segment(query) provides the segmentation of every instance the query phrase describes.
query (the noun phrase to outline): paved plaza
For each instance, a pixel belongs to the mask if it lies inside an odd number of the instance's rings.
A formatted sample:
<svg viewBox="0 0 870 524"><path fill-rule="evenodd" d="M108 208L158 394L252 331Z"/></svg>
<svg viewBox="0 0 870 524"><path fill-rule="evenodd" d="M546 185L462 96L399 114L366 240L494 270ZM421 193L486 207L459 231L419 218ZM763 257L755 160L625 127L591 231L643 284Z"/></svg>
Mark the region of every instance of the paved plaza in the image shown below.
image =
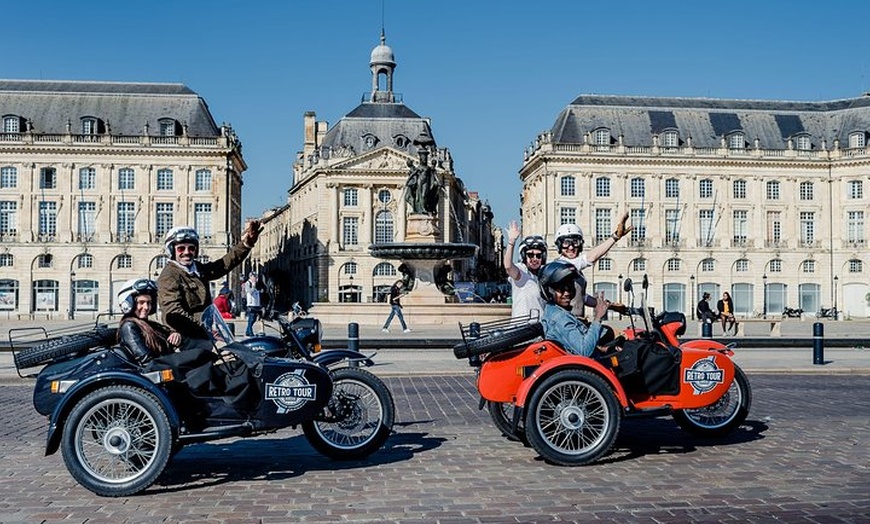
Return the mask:
<svg viewBox="0 0 870 524"><path fill-rule="evenodd" d="M139 496L111 499L97 497L76 484L65 468L60 454L44 457L46 422L31 406L32 380L18 377L9 351L0 351L0 455L5 461L0 483L0 523L186 523L385 522L390 523L615 522L660 523L752 522L870 523L870 353L860 332L838 334L855 340L850 347L826 347L824 365L814 365L811 337L800 347L757 347L735 348L735 360L746 371L752 385L753 405L745 425L725 439L699 440L681 431L671 418L624 420L613 452L594 465L569 469L545 464L530 447L503 439L485 412L478 409L474 369L453 356L451 345L460 334L442 326L414 326L412 333L380 333L378 327L361 326L364 353L377 353L372 371L383 377L396 399L397 422L385 448L363 461L335 462L316 454L299 431L285 430L265 436L192 445L180 451L156 484ZM347 338L346 326L325 326L327 341Z"/></svg>
<svg viewBox="0 0 870 524"><path fill-rule="evenodd" d="M141 495L114 499L96 497L76 484L65 469L60 455L43 456L46 422L32 410L29 387L13 385L0 386L0 436L4 466L0 482L0 523L207 523L211 524L313 522L458 523L550 522L708 523L713 522L857 523L870 521L870 376L748 374L753 387L753 406L746 424L725 439L698 440L682 432L670 418L624 420L613 452L594 465L574 468L554 467L543 462L531 448L504 439L477 405L472 375L392 376L385 379L395 398L398 414L394 432L383 449L364 461L334 462L317 455L297 431L288 430L257 438L190 445L177 455L157 483Z"/></svg>

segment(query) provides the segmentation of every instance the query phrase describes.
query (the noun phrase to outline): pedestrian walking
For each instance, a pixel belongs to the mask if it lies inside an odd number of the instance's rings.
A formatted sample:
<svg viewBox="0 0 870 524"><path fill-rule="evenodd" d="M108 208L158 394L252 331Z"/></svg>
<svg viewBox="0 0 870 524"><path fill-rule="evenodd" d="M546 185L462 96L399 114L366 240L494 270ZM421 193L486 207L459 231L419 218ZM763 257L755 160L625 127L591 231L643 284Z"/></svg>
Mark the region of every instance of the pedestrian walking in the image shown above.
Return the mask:
<svg viewBox="0 0 870 524"><path fill-rule="evenodd" d="M244 285L244 289L246 300L247 323L245 336L254 336L253 328L254 324L258 318L261 311L261 303L260 288L258 280L258 274L255 272L251 272L248 279Z"/></svg>
<svg viewBox="0 0 870 524"><path fill-rule="evenodd" d="M384 324L382 330L385 333L389 333L389 327L394 316L398 318L404 333L410 332L411 330L407 325L403 315L400 299L403 290L402 281L396 281L393 285L390 290L389 302L391 306L391 311Z"/></svg>

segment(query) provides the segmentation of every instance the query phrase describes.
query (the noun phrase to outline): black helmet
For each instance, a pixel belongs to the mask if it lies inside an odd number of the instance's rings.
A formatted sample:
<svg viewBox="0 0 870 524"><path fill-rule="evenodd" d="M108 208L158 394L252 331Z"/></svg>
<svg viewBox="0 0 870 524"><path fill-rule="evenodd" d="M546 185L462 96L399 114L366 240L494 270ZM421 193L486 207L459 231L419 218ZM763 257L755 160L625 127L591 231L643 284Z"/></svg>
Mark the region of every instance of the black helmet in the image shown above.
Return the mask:
<svg viewBox="0 0 870 524"><path fill-rule="evenodd" d="M545 239L538 235L525 237L520 243L520 254L523 259L525 259L527 249L538 249L542 254L542 264L546 264L547 248Z"/></svg>
<svg viewBox="0 0 870 524"><path fill-rule="evenodd" d="M577 268L572 264L563 260L556 260L547 264L540 269L538 273L538 278L541 295L548 302L552 302L553 296L550 288L567 279L571 279L572 282L580 278L580 274Z"/></svg>

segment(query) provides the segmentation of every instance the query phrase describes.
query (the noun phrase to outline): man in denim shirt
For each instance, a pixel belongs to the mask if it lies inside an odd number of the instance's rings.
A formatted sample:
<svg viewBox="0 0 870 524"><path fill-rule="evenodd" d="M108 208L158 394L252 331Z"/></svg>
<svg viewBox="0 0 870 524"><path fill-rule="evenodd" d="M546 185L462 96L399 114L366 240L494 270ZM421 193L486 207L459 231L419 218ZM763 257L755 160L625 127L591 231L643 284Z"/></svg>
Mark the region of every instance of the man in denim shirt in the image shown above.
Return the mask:
<svg viewBox="0 0 870 524"><path fill-rule="evenodd" d="M596 303L593 309L594 318L588 326L571 313L571 302L576 294L575 280L581 275L574 265L566 261L557 260L546 265L539 271L538 279L542 295L547 302L541 320L545 338L559 343L563 348L571 353L588 357L593 355L602 332L601 320L605 315L610 304L604 297L603 291L596 298Z"/></svg>

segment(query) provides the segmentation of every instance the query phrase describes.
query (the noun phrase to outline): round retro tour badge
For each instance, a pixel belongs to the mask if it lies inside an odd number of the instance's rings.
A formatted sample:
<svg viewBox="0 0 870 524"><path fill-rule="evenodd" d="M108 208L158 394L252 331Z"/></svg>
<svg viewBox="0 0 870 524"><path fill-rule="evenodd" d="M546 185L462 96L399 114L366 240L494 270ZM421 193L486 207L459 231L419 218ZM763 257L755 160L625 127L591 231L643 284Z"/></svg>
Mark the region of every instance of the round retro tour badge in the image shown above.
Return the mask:
<svg viewBox="0 0 870 524"><path fill-rule="evenodd" d="M315 400L316 396L316 385L310 384L302 374L303 370L298 370L293 372L282 374L272 383L267 383L266 388L265 399L273 401L277 405L279 414L285 413L299 409L304 403Z"/></svg>
<svg viewBox="0 0 870 524"><path fill-rule="evenodd" d="M708 392L715 388L719 384L724 383L724 370L717 366L715 360L715 356L711 356L697 361L691 367L684 370L684 375L683 380L692 386L696 395Z"/></svg>

